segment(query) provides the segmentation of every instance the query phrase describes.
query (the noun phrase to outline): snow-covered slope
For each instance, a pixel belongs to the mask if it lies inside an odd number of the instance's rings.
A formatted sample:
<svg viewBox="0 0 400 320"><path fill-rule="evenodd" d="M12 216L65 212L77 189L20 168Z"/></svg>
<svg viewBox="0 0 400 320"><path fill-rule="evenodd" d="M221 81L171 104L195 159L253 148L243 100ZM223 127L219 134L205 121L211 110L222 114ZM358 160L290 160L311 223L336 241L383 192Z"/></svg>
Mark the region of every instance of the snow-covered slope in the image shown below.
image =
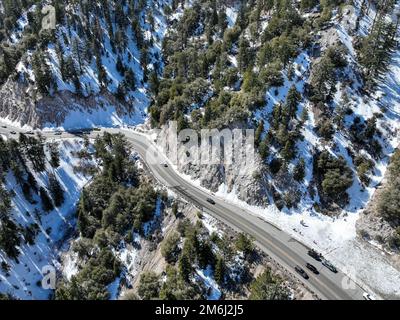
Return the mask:
<svg viewBox="0 0 400 320"><path fill-rule="evenodd" d="M11 121L36 127L51 127L58 126L68 128L102 125L112 126L123 123L136 124L143 122L146 116L145 111L149 104L148 86L147 81L153 71L159 73L162 67L161 52L161 44L167 25L163 10L168 1L151 0L141 3L142 7L135 1L110 1L89 6L73 1L64 2L57 13L57 23L55 29L40 31L37 39L32 40L32 20L30 26L26 13L34 14L46 1L34 5L22 13L10 38L8 46L20 51L20 57L14 71L0 88L0 116ZM20 46L19 42L26 41L27 37L34 43L29 49ZM42 69L43 75L37 69ZM40 20L40 16L34 18Z"/></svg>
<svg viewBox="0 0 400 320"><path fill-rule="evenodd" d="M86 149L82 140L76 139L65 139L60 144L60 166L55 170L47 163L45 172L39 173L32 172L39 187L48 188L48 173L54 173L59 180L65 193L65 201L62 206L49 212L43 212L41 200L38 196L34 197L36 204L27 201L21 189L21 185L17 183L13 174L9 172L6 177L5 188L15 194L12 198L12 204L11 219L21 228L37 224L38 228L33 244L28 244L23 240L19 249L20 253L16 260L9 258L4 252L0 252L0 259L8 269L0 268L0 292L21 299L47 299L51 291L47 290L42 287L43 272L47 272L43 267L58 265L58 255L67 238L75 232L76 223L75 218L75 207L80 195L81 189L90 181L90 177L76 171L76 167L81 164L76 152Z"/></svg>
<svg viewBox="0 0 400 320"><path fill-rule="evenodd" d="M388 70L378 82L377 88L368 93L363 89L365 84L361 76L361 67L356 47L361 38L368 35L379 16L373 3L368 1L368 12L361 14L362 1L354 1L354 7L350 7L348 12L343 14L336 8L327 26L311 34L312 42L319 50L307 48L298 53L290 64L295 73L289 76L289 68L282 69L283 85L267 89L264 105L252 113L251 119L258 123L263 120L264 135L268 134L277 104L284 105L290 88L294 86L301 95L296 117L300 120L306 109L308 115L301 130L302 139L296 141L296 156L287 163L287 168L275 175L262 167L256 168L262 173L266 172L262 190L268 190L268 199L271 204L265 208L250 206L244 202L253 204L260 195L259 191L249 192L250 181L232 177L228 170L221 170L220 166L201 168L190 166L178 167L188 179L194 180L198 185L210 189L220 196L248 208L268 220L277 224L295 237L321 252L352 278L383 297L398 297L400 293L400 273L390 257L393 253L384 253L357 238L356 222L384 177L389 159L399 144L400 114L400 53L398 45L394 51ZM335 159L343 158L353 177L352 182L347 189L348 202L327 210L321 194L322 186L316 183L316 160L321 152L325 152ZM313 75L325 53L332 47L342 47L347 66L335 68L336 76L334 83L335 92L331 101L322 108L313 101L308 92ZM353 137L363 133L357 129L358 123L365 127L374 122L376 131L372 140L359 142ZM305 178L299 183L290 178L301 157L305 162ZM238 67L239 49L234 48L229 54L227 68ZM333 123L333 133L331 138L324 138L319 130L322 125L328 122ZM261 35L271 21L270 13L261 10L261 25L259 31ZM266 163L282 157L272 143ZM360 157L372 165L363 175L358 161ZM261 50L260 43L254 41L249 43L253 51ZM347 108L340 123L334 119L341 114L343 106ZM227 92L238 91L236 86L224 88ZM396 16L389 14L386 20L396 22ZM194 126L198 125L188 114L188 122ZM205 102L200 108L203 115L208 106ZM306 13L303 18L312 20L312 14ZM201 36L195 35L196 41L206 41ZM229 8L229 20L236 19ZM249 29L244 36L253 40ZM287 205L287 197L295 204ZM376 154L380 144L382 150ZM257 66L252 69L257 74ZM212 73L209 80L213 84ZM248 190L242 190L244 184Z"/></svg>
<svg viewBox="0 0 400 320"><path fill-rule="evenodd" d="M400 274L385 254L370 247L357 238L356 222L384 177L389 159L399 142L400 116L400 50L396 46L388 70L383 74L374 90L366 89L359 57L359 42L370 33L379 17L375 1L353 1L355 7L335 6L327 19L319 6L304 11L300 10L299 1L293 1L296 12L300 14L303 21L294 23L306 35L287 30L296 39L294 53L285 51L292 43L287 39L278 18L292 22L290 17L277 17L274 10L256 6L249 8L242 17L240 1L222 1L215 9L200 1L182 1L170 12L170 1L148 1L139 9L136 1L123 1L122 15L128 20L121 19L116 0L105 6L99 2L88 10L72 1L66 1L65 16L57 25L54 39L38 48L25 50L16 64L16 71L0 87L0 116L10 122L50 128L59 127L69 128L137 124L146 122L148 106L152 106L151 116L159 126L167 119L177 119L196 129L200 129L210 113L208 125L221 125L257 127L262 122L261 140L269 144L264 159L259 158L255 175L236 177L218 166L211 168L179 168L190 179L223 197L244 206L280 226L295 237L318 250L356 280L383 296L400 296ZM321 154L340 163L337 175L346 172L351 178L339 198L329 204L327 198L336 194L324 192L318 165ZM333 69L328 90L331 97L322 102L313 100L310 90L319 67L331 50L339 62ZM34 69L34 57L40 51L52 78L48 86L49 96L40 93L37 74ZM292 87L300 94L296 112L283 130L280 122L284 121L279 108L285 106ZM8 41L11 46L21 43L29 14L24 12L18 20L15 30ZM263 77L282 78L281 84L272 84L254 98L252 91L258 82L266 82ZM263 49L269 58L278 52L291 55L286 64L267 61L261 64ZM304 178L296 181L293 174L304 159ZM247 70L241 70L246 53L256 62ZM154 69L160 80L165 80L158 93L154 88ZM295 145L278 142L293 133ZM210 16L216 13L214 30L208 30ZM275 173L271 168L275 160L284 163ZM64 71L71 60L77 74ZM285 157L286 146L294 150L294 155ZM269 203L265 208L250 206L244 202L254 204ZM194 81L189 70L193 71L202 81ZM396 15L387 14L387 21L398 19ZM191 25L190 37L181 37ZM280 69L272 77L268 72L276 67ZM276 115L279 120L274 130L273 119ZM195 6L197 12L184 10ZM274 49L265 46L270 42L275 45ZM227 28L219 32L220 24ZM35 12L34 6L25 10ZM361 7L367 3L368 11ZM171 41L162 43L163 37ZM190 64L196 57L195 66ZM199 92L200 97L192 98ZM255 108L252 99L257 101Z"/></svg>

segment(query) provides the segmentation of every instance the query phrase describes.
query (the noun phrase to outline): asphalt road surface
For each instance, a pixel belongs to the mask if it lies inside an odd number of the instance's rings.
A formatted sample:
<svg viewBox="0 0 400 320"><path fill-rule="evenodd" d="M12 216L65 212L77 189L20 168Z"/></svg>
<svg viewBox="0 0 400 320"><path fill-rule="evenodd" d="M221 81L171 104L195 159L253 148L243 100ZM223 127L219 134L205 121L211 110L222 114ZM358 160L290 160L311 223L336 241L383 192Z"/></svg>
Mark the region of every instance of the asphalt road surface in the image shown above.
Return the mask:
<svg viewBox="0 0 400 320"><path fill-rule="evenodd" d="M322 299L333 300L344 300L363 299L364 290L344 274L340 272L334 273L307 254L309 248L302 244L280 229L248 211L238 206L228 202L204 190L199 188L176 172L171 165L164 166L168 161L163 155L159 153L153 143L145 136L133 130L115 128L101 130L113 133L122 133L141 156L148 168L159 182L178 193L187 200L239 232L243 232L254 237L257 246L290 272L307 287ZM25 130L8 126L4 127L0 125L0 133L17 139L19 132L27 132ZM47 139L58 139L76 137L77 133L64 132L60 135L50 132L42 131L41 134ZM294 268L297 264L307 272L309 279L305 279L295 272ZM315 266L320 272L317 276L305 267L307 262ZM99 132L93 131L86 134L90 137L96 136ZM216 204L207 202L211 198ZM17 134L10 134L11 130Z"/></svg>

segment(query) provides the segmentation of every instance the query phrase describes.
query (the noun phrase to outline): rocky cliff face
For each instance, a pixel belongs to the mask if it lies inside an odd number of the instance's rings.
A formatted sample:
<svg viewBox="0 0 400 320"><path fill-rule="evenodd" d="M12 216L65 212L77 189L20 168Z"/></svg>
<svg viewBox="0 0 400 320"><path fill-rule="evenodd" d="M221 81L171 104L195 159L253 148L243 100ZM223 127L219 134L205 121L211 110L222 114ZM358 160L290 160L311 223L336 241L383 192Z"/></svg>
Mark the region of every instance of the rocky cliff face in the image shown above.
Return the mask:
<svg viewBox="0 0 400 320"><path fill-rule="evenodd" d="M398 173L399 164L398 160L399 152L398 149L393 156L390 164L383 180L377 187L375 192L356 224L358 235L365 240L378 247L383 248L386 252L390 252L392 258L396 257L395 260L400 267L400 259L399 255L393 257L392 253L400 253L400 231L398 219L392 214L398 207L398 183L396 184L399 178ZM387 196L391 194L394 195L393 197Z"/></svg>
<svg viewBox="0 0 400 320"><path fill-rule="evenodd" d="M5 118L22 126L27 125L34 128L42 128L47 125L62 126L69 114L74 113L78 114L89 119L91 114L98 112L103 112L103 119L99 119L97 125L107 120L108 114L111 107L115 115L121 118L133 116L137 110L131 105L119 101L110 92L106 91L86 97L79 96L69 91L60 91L51 96L44 97L36 93L33 87L22 82L9 79L0 89L0 117ZM93 120L93 124L96 125L96 120Z"/></svg>
<svg viewBox="0 0 400 320"><path fill-rule="evenodd" d="M201 154L201 143L198 144L199 149L198 158L190 160L188 150L191 150L190 141L183 141L178 142L177 156L174 156L174 148L173 144L179 140L175 130L170 130L171 126L165 125L157 136L156 142L158 146L168 157L171 162L176 165L178 170L182 173L199 182L201 186L214 192L221 191L235 194L239 199L244 201L249 204L263 206L269 204L269 199L268 195L270 190L266 169L261 160L260 155L254 152L254 161L246 157L246 148L241 149L241 156L236 161L233 156L232 163L225 162L222 155L219 163L211 163L209 164L202 162L201 157L204 156L206 148ZM221 153L224 149L224 143L221 139Z"/></svg>
<svg viewBox="0 0 400 320"><path fill-rule="evenodd" d="M39 116L35 109L35 96L30 87L19 82L8 79L6 83L0 88L0 116L3 118L7 118L12 121L18 122L22 125L28 124L36 127L39 123Z"/></svg>

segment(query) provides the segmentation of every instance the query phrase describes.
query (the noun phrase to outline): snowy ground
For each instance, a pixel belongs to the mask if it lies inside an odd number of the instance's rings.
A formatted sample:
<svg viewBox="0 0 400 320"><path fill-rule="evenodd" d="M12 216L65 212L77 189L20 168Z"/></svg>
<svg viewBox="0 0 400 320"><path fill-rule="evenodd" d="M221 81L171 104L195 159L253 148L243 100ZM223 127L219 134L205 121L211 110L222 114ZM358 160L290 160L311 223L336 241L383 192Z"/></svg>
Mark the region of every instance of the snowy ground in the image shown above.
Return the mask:
<svg viewBox="0 0 400 320"><path fill-rule="evenodd" d="M273 205L266 208L251 207L238 199L234 191L227 193L223 184L215 195L244 207L267 220L276 224L294 237L319 251L352 278L382 295L386 295L400 297L400 272L391 266L383 254L359 241L356 237L355 224L361 212L375 191L374 186L382 180L386 169L387 159L376 163L376 168L373 174L371 186L361 193L358 180L349 190L351 203L340 217L335 219L313 212L311 199L304 199L297 210L280 211ZM39 241L38 252L29 247L22 248L21 263L13 266L11 276L7 278L0 272L0 291L17 292L18 296L26 298L43 298L48 294L36 286L35 282L40 278L40 268L52 259L50 247L54 241L53 237L48 244L44 233L38 237ZM391 127L395 131L400 129L400 98L398 88L400 88L400 52L397 51L390 72L377 94L378 99L365 102L361 96L351 95L355 115L367 119L384 106L386 110L384 118L379 121L380 128L384 130L382 124ZM114 108L97 109L91 113L72 112L65 122L64 127L69 128L99 125L111 126L130 123L128 120L117 116ZM66 155L58 176L68 185L64 186L72 191L68 201L60 212L53 212L48 216L57 217L44 222L51 226L57 228L65 223L63 217L68 215L67 209L78 199L80 189L87 181L84 177L77 180L71 169L71 159ZM295 84L299 91L303 90L303 82L289 81L285 76L285 86L280 89L277 96L272 90L267 93L268 103L255 118L263 118L270 113L274 104L285 99L290 85ZM311 112L304 132L305 142L298 149L307 150L318 145L319 141L312 129L315 125ZM29 218L23 213L30 209L21 194L14 199L17 208L16 213L22 222ZM309 57L302 53L295 62L296 75L304 74L309 69ZM351 168L355 170L351 160L347 157L346 142L338 133L334 138L340 153L344 155ZM353 55L352 39L342 27L337 29L340 38ZM399 139L393 136L388 145L384 146L384 152L388 157L399 143ZM104 61L114 87L118 81L115 70L108 68L110 61ZM235 10L228 9L227 13L230 26L234 24L237 15ZM361 28L367 28L372 21L361 21ZM310 161L307 151L301 154L306 161ZM10 179L8 187L13 188L16 182ZM213 225L205 222L207 229L213 231ZM307 170L306 181L310 180L311 172ZM22 274L28 274L27 279L20 278ZM208 277L203 270L199 276ZM134 123L140 123L139 119L133 119ZM299 112L307 105L301 105ZM199 187L200 181L194 181ZM190 177L182 175L189 181ZM160 36L166 31L162 29ZM164 25L160 19L160 26ZM352 121L349 117L346 121Z"/></svg>
<svg viewBox="0 0 400 320"><path fill-rule="evenodd" d="M108 105L103 107L99 107L95 109L88 110L78 109L69 112L62 125L56 128L53 123L45 123L43 130L65 130L100 127L112 127L119 126L123 124L135 125L143 122L144 112L145 111L135 112L131 115L126 114L124 115L119 115L115 107L116 106Z"/></svg>
<svg viewBox="0 0 400 320"><path fill-rule="evenodd" d="M43 213L35 214L35 209L40 209L40 199L36 199L39 203L38 205L33 205L26 201L20 187L16 182L13 176L9 174L6 179L6 189L15 191L16 195L13 199L13 208L12 216L15 222L23 226L26 226L36 222L40 226L40 230L35 240L35 244L31 246L23 244L20 248L21 253L18 258L18 262L7 258L3 253L0 253L0 260L5 261L9 264L10 270L8 275L2 270L0 270L0 292L6 293L8 292L21 299L47 299L51 291L45 290L41 287L42 273L42 268L47 265L56 266L57 264L58 252L64 240L68 235L75 223L73 217L75 206L79 198L80 192L83 186L89 181L89 177L86 177L74 172L73 167L77 164L77 160L71 153L82 149L84 141L75 139L66 139L60 145L60 158L61 166L53 171L59 179L65 192L65 202L62 206L48 213ZM43 173L39 174L33 173L39 186L47 186L47 174ZM48 167L48 171L52 170Z"/></svg>
<svg viewBox="0 0 400 320"><path fill-rule="evenodd" d="M198 276L202 281L207 288L209 288L209 291L207 296L207 300L219 300L221 296L221 292L218 285L215 281L213 277L213 272L211 266L208 266L207 269L203 270L196 270L196 272Z"/></svg>

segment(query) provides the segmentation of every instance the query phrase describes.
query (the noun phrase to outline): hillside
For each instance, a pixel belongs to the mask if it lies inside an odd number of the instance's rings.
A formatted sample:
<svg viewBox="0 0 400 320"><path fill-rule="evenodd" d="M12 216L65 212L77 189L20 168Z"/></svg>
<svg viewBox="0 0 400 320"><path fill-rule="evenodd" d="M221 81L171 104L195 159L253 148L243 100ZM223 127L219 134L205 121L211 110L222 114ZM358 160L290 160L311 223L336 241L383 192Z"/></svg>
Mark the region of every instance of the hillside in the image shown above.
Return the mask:
<svg viewBox="0 0 400 320"><path fill-rule="evenodd" d="M103 1L82 3L74 1L3 1L0 27L1 31L0 90L0 115L8 121L35 127L60 126L71 128L99 125L112 125L124 123L135 124L142 122L149 99L146 93L148 89L148 80L162 69L160 58L161 40L165 31L165 24L163 11L164 1ZM55 5L56 28L43 28L42 23L46 16L41 13L43 7L49 4Z"/></svg>
<svg viewBox="0 0 400 320"><path fill-rule="evenodd" d="M400 80L398 43L398 3L388 1L383 4L366 1L341 2L319 1L303 1L296 7L285 3L273 5L254 3L217 6L215 10L207 4L198 4L187 10L174 30L167 32L165 39L171 49L184 38L183 51L169 51L165 54L166 66L150 111L153 126L165 127L169 120L176 120L179 128L255 128L258 153L255 169L236 162L232 166L187 164L183 157L177 164L178 169L189 179L225 198L258 213L261 217L276 223L297 238L329 256L337 265L376 290L398 294L400 288L391 286L399 280L398 266L393 268L391 255L398 253L398 237L395 211L391 215L390 229L378 240L390 248L386 256L379 252L380 245L374 246L376 239L370 242L378 251L356 238L356 222L384 177L389 159L398 145L399 115L400 102L398 92ZM165 152L169 147L162 144L165 131L159 135L160 148ZM383 281L378 275L383 268L391 280ZM398 207L398 198L388 195L391 201L390 206ZM184 24L192 26L185 34ZM383 208L383 217L388 216Z"/></svg>
<svg viewBox="0 0 400 320"><path fill-rule="evenodd" d="M0 246L1 253L0 288L0 297L14 299L56 299L60 300L127 299L207 299L214 300L226 297L241 299L251 296L255 299L311 299L316 297L289 274L280 269L277 263L256 250L251 239L242 234L238 234L192 206L158 184L148 174L134 151L128 145L121 135L105 134L94 139L63 139L61 143L49 142L24 136L18 140L1 140L2 171L8 173L1 185L1 223ZM55 271L53 284L45 274Z"/></svg>
<svg viewBox="0 0 400 320"><path fill-rule="evenodd" d="M0 292L21 299L48 299L49 291L42 289L41 281L43 277L44 267L57 265L58 254L69 237L75 233L76 222L74 207L79 198L82 187L90 181L90 174L76 170L80 168L91 168L93 163L80 160L77 155L85 149L84 141L80 140L66 140L61 143L54 143L31 139L27 142L11 140L5 140L1 136L0 141L1 146L0 150L2 180L0 185L1 195L1 212L0 255L1 259L0 282Z"/></svg>
<svg viewBox="0 0 400 320"><path fill-rule="evenodd" d="M400 245L398 199L398 154L400 119L400 56L399 43L400 1L352 0L251 1L223 0L71 1L19 1L3 0L0 7L0 119L3 123L20 127L45 129L126 126L137 126L158 143L161 151L167 154L171 146L162 146L170 121L176 121L178 130L191 129L198 133L203 129L253 129L255 133L256 162L251 168L244 163L205 165L186 162L183 153L175 167L183 177L212 192L220 198L250 210L266 220L273 222L295 238L321 252L343 271L381 297L399 297L400 274L398 260ZM78 223L79 236L93 240L98 229L105 229L102 212L112 210L100 205L89 224L97 227L87 230ZM47 4L54 5L56 21L55 28L43 29L41 9ZM74 176L59 176L60 182L68 185L68 179L83 179L66 200L74 203L83 196L79 191L89 178ZM11 166L3 166L5 190L11 190L16 176ZM128 230L146 220L129 220ZM34 176L45 185L48 177ZM137 199L128 192L124 197ZM94 256L94 265L102 257ZM87 280L87 270L80 280ZM109 176L118 174L115 167ZM49 247L44 255L52 256ZM148 188L154 188L155 182L151 181ZM14 208L20 205L13 200Z"/></svg>

